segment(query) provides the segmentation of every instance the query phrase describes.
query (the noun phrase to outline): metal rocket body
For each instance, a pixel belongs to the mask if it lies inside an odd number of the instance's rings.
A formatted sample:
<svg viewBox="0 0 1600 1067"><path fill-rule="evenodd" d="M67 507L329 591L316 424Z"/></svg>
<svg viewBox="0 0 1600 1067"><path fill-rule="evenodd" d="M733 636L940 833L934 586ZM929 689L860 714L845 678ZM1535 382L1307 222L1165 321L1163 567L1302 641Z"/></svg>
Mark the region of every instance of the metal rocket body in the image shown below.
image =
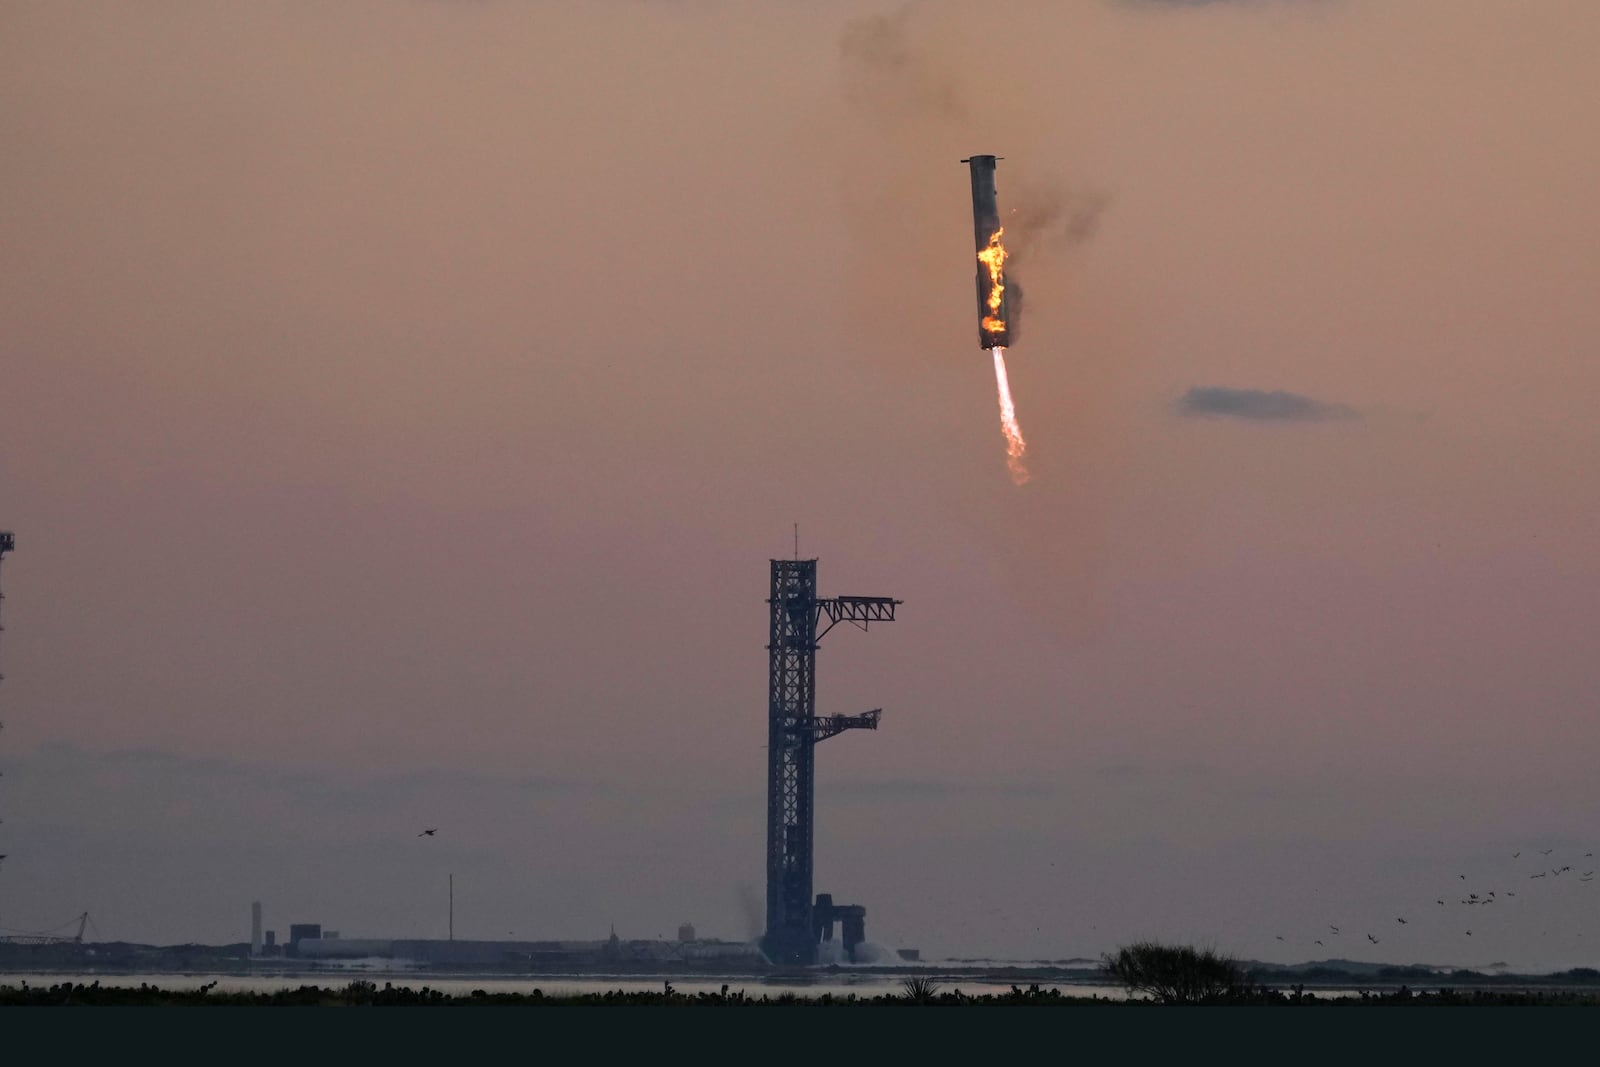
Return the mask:
<svg viewBox="0 0 1600 1067"><path fill-rule="evenodd" d="M997 157L992 155L976 155L960 161L970 166L976 252L982 253L990 247L992 240L1001 228L997 202L995 175ZM1003 283L1000 289L1000 305L994 309L990 303L996 282L989 269L980 260L976 275L980 347L987 349L1009 346L1008 317Z"/></svg>

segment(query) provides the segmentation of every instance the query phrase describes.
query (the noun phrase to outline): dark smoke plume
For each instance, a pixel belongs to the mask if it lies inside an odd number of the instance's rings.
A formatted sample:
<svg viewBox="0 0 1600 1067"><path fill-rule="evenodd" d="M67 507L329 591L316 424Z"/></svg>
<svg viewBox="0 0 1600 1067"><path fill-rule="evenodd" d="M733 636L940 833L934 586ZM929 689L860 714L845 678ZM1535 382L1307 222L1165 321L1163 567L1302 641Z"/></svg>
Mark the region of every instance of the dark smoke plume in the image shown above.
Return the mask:
<svg viewBox="0 0 1600 1067"><path fill-rule="evenodd" d="M961 86L952 71L943 71L910 41L909 26L913 8L906 6L892 14L864 16L847 24L841 35L840 46L845 72L846 95L881 124L891 125L926 115L953 121L964 119L968 113Z"/></svg>
<svg viewBox="0 0 1600 1067"><path fill-rule="evenodd" d="M1013 258L1025 258L1036 251L1066 250L1088 241L1097 233L1101 215L1109 203L1109 197L1101 192L1069 189L1063 181L1039 184L1023 181L1016 184L1011 206L1004 212L1008 250Z"/></svg>
<svg viewBox="0 0 1600 1067"><path fill-rule="evenodd" d="M741 883L738 887L738 898L744 920L746 939L752 941L761 937L765 930L765 922L764 905L755 888L749 883Z"/></svg>

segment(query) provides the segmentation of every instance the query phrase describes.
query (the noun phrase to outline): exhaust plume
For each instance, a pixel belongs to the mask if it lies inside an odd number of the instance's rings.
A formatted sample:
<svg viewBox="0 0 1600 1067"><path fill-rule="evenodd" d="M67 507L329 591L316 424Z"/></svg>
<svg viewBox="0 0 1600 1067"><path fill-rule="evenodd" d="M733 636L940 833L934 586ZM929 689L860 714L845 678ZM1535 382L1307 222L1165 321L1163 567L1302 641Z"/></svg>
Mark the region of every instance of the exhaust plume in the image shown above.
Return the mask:
<svg viewBox="0 0 1600 1067"><path fill-rule="evenodd" d="M1014 404L1011 396L1004 357L1005 349L999 346L992 348L996 377L1002 428L1007 444L1007 465L1014 483L1019 486L1027 482L1031 476L1024 463L1026 444L1016 418Z"/></svg>

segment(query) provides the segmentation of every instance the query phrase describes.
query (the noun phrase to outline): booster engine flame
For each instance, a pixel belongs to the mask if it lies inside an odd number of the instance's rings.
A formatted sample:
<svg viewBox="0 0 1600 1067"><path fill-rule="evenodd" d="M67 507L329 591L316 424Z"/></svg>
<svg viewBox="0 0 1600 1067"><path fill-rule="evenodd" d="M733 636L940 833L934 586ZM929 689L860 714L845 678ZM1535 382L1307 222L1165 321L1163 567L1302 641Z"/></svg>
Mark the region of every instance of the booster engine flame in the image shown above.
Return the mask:
<svg viewBox="0 0 1600 1067"><path fill-rule="evenodd" d="M1019 486L1030 480L1030 474L1023 461L1026 453L1026 444L1016 418L1014 405L1010 391L1003 347L996 346L992 349L996 376L1002 428L1007 447L1007 464L1013 483Z"/></svg>
<svg viewBox="0 0 1600 1067"><path fill-rule="evenodd" d="M1008 255L1002 243L1004 229L1003 225L991 235L987 247L977 252L977 258L988 270L990 278L990 290L986 301L988 313L981 321L982 329L991 334L1002 334L1006 329L1006 325L1000 315L1004 299L1004 284L1003 267Z"/></svg>

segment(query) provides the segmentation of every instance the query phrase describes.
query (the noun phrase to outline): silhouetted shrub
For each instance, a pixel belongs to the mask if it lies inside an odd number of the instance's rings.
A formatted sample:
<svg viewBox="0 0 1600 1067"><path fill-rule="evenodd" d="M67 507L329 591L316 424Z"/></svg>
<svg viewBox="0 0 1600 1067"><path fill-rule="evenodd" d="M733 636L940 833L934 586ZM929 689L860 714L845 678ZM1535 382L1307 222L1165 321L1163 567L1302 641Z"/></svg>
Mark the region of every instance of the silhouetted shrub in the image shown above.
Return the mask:
<svg viewBox="0 0 1600 1067"><path fill-rule="evenodd" d="M1102 967L1108 978L1124 986L1130 994L1142 994L1163 1003L1198 1003L1241 998L1248 991L1246 971L1238 962L1209 949L1200 950L1190 946L1170 946L1150 941L1142 941L1119 949L1116 954L1103 956Z"/></svg>

